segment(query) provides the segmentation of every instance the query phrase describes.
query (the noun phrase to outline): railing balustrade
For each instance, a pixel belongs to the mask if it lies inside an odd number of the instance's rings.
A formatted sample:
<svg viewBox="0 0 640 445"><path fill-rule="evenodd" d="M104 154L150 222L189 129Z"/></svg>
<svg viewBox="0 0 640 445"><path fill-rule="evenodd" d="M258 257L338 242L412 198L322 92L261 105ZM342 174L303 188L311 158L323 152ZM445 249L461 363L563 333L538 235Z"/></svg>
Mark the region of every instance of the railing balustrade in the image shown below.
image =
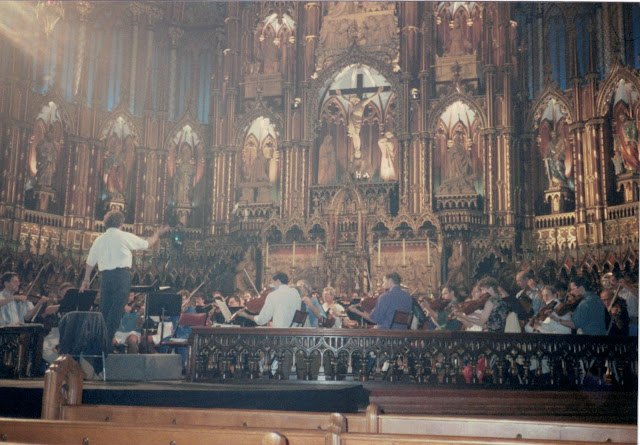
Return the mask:
<svg viewBox="0 0 640 445"><path fill-rule="evenodd" d="M500 387L525 385L556 388L595 385L609 385L626 388L637 386L637 338L625 338L573 335L488 333L482 332L402 331L295 328L285 329L226 327L193 327L187 373L190 381L209 381L264 378L321 380L399 380L410 382L449 385L488 385Z"/></svg>

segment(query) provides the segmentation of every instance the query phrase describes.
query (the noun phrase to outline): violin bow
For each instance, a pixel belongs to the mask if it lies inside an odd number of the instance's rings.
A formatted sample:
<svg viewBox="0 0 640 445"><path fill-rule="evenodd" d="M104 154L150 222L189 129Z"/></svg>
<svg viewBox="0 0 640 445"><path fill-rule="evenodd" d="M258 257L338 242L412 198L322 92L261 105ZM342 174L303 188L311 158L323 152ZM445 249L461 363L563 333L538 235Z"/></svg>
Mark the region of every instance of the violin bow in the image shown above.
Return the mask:
<svg viewBox="0 0 640 445"><path fill-rule="evenodd" d="M26 292L27 297L29 295L33 287L39 278L41 273L44 269L46 265L43 265L38 272L35 278L34 279L30 284ZM42 307L42 305L40 305L30 319L29 322L33 322L33 321L37 316L39 312Z"/></svg>
<svg viewBox="0 0 640 445"><path fill-rule="evenodd" d="M255 284L244 267L243 266L243 270L245 274L252 286L255 291L257 296L260 296L260 293L257 288Z"/></svg>
<svg viewBox="0 0 640 445"><path fill-rule="evenodd" d="M611 313L610 312L618 296L618 294L623 284L619 284L617 289L616 290L609 306L607 310L607 312ZM610 315L610 322L607 331L607 335L609 335L610 331L612 328L614 321L614 317Z"/></svg>

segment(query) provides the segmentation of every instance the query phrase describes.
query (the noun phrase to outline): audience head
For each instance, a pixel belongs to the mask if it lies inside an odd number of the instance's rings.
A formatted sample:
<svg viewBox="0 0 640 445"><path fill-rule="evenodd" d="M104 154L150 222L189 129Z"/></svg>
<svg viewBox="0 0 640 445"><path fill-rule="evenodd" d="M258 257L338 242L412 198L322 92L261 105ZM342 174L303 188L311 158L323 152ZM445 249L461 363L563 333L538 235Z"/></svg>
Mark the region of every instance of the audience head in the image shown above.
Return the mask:
<svg viewBox="0 0 640 445"><path fill-rule="evenodd" d="M104 224L106 229L111 228L119 228L124 224L125 218L124 214L118 210L112 210L107 213L104 218Z"/></svg>

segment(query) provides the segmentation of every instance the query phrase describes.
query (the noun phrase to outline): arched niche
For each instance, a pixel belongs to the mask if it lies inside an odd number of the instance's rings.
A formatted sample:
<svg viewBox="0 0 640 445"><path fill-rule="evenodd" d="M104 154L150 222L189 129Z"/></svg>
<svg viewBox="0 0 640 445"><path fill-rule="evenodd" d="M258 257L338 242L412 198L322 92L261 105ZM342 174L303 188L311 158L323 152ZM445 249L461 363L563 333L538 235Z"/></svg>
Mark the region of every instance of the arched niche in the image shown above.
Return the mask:
<svg viewBox="0 0 640 445"><path fill-rule="evenodd" d="M240 156L238 180L238 189L237 202L244 205L248 204L280 202L280 182L281 168L278 135L275 124L267 117L259 116L245 127Z"/></svg>
<svg viewBox="0 0 640 445"><path fill-rule="evenodd" d="M355 63L345 66L326 79L319 95L319 110L320 126L313 161L314 183L321 185L329 185L343 182L348 176L358 181L395 181L399 178L397 172L398 144L395 133L395 95L392 90L392 84L376 69L361 63Z"/></svg>
<svg viewBox="0 0 640 445"><path fill-rule="evenodd" d="M202 221L205 195L204 190L204 164L203 143L201 136L196 129L187 123L181 126L170 139L168 148L167 165L167 205L170 216L175 219L174 223L187 227L195 227Z"/></svg>

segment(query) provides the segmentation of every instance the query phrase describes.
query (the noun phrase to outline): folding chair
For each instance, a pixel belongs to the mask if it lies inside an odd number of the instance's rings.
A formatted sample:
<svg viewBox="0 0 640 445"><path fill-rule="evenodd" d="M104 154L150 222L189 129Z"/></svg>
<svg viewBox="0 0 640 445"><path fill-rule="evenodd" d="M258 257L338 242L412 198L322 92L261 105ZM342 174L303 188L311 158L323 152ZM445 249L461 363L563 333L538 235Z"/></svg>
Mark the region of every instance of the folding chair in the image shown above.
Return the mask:
<svg viewBox="0 0 640 445"><path fill-rule="evenodd" d="M294 324L296 325L295 327L300 327L304 326L304 324L308 315L308 312L299 310L296 310L292 321L290 327L294 327Z"/></svg>
<svg viewBox="0 0 640 445"><path fill-rule="evenodd" d="M395 325L402 326L406 329L410 327L413 314L410 312L405 312L396 310L394 313L393 320L390 327L392 329Z"/></svg>
<svg viewBox="0 0 640 445"><path fill-rule="evenodd" d="M186 327L187 326L205 326L206 324L208 313L182 313L174 330L174 333L170 340L161 342L161 346L167 346L169 351L177 347L189 345L188 339L181 338L177 338L176 335L180 326Z"/></svg>

